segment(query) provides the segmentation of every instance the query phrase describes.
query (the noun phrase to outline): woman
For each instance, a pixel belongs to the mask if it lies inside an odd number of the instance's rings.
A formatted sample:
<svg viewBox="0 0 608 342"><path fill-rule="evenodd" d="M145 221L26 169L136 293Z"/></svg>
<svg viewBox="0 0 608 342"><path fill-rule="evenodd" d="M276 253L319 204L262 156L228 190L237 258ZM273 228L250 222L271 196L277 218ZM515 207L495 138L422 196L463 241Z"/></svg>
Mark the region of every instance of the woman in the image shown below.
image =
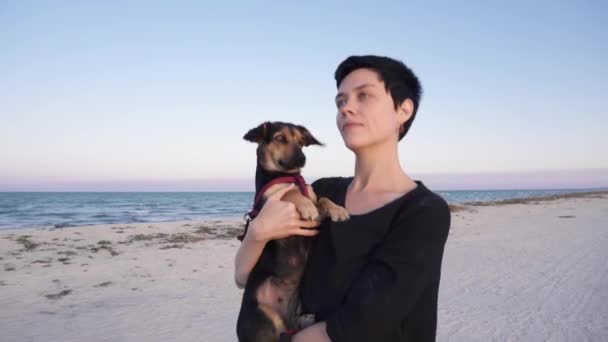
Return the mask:
<svg viewBox="0 0 608 342"><path fill-rule="evenodd" d="M305 313L314 314L317 322L289 337L293 341L434 341L436 333L437 303L442 258L450 224L450 213L445 201L419 181L412 180L400 166L397 144L407 133L416 115L422 88L413 72L400 61L380 56L351 56L339 65L335 74L338 90L336 98L337 113L336 122L345 144L356 156L354 177L322 178L311 184L319 197L327 197L347 209L351 217L348 221L337 223L326 221L320 226L301 286L301 297ZM244 283L267 241L290 235L310 235L311 223L301 229L294 207L280 201L270 201L250 224L250 239L242 243L235 260L237 283Z"/></svg>

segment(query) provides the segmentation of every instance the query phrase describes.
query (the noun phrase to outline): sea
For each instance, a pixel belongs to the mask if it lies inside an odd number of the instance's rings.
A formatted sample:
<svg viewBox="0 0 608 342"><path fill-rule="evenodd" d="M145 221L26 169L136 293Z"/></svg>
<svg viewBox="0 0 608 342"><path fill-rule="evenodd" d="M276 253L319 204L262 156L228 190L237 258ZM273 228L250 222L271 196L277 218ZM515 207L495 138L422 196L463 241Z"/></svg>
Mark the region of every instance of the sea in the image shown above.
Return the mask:
<svg viewBox="0 0 608 342"><path fill-rule="evenodd" d="M194 220L239 219L251 209L254 196L254 192L0 192L0 230L19 228L58 228L99 224L121 224L144 222L160 222ZM589 191L589 189L544 189L542 190L476 190L436 191L451 204L456 204L475 201L489 201L550 195L584 191Z"/></svg>

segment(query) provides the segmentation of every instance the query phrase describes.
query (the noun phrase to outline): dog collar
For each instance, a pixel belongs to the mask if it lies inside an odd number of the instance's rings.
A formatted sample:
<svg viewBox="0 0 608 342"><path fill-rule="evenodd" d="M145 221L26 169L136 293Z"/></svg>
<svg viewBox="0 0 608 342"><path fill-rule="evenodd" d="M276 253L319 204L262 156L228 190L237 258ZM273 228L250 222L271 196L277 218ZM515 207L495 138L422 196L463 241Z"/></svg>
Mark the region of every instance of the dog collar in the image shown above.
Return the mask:
<svg viewBox="0 0 608 342"><path fill-rule="evenodd" d="M253 207L251 211L245 215L246 220L245 230L242 235L237 236L238 240L242 241L247 231L249 224L249 222L257 216L261 208L261 203L262 197L266 190L272 186L276 184L287 183L293 183L297 184L301 191L304 196L309 197L308 190L304 178L299 174L291 176L285 176L276 178L264 185L256 195L254 201Z"/></svg>

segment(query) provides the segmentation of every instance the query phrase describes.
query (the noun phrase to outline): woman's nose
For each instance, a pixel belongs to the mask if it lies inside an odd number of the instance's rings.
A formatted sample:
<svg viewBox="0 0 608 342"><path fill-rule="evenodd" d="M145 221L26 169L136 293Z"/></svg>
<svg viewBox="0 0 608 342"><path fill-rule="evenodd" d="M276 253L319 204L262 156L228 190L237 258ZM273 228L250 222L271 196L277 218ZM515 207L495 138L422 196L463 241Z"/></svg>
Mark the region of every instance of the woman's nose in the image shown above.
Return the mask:
<svg viewBox="0 0 608 342"><path fill-rule="evenodd" d="M355 102L347 99L343 101L343 103L339 110L340 114L343 116L351 115L353 114L355 110L353 102Z"/></svg>

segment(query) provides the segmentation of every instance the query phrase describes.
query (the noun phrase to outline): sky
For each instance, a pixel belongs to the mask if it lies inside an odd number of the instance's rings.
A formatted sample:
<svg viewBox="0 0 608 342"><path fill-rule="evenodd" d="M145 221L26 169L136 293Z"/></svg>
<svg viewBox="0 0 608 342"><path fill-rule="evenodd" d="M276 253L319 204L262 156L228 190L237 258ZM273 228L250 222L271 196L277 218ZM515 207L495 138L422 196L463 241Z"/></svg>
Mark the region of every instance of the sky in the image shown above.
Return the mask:
<svg viewBox="0 0 608 342"><path fill-rule="evenodd" d="M384 1L298 2L112 1L0 1L0 191L252 191L255 168L255 145L241 139L246 132L264 121L288 121L306 126L326 147L307 147L307 165L302 173L308 181L327 176L351 176L354 171L354 155L344 145L335 124L335 67L349 55L375 54L393 57L406 63L420 78L424 93L416 119L398 150L403 170L435 189L554 188L608 187L608 117L605 93L608 89L608 5L601 1L417 2Z"/></svg>

